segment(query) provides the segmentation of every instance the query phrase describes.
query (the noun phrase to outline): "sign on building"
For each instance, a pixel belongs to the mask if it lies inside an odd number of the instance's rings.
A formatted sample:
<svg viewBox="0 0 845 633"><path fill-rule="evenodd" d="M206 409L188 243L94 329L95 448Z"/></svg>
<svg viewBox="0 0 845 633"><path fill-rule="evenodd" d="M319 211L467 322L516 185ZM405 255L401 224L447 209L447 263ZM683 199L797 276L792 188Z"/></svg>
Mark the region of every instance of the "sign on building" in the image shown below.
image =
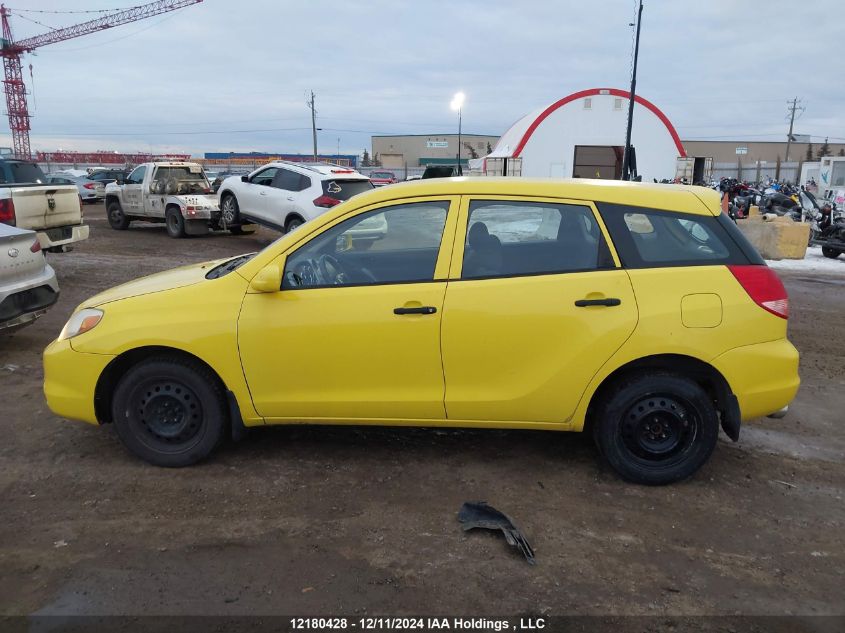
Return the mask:
<svg viewBox="0 0 845 633"><path fill-rule="evenodd" d="M432 141L430 140L426 142L427 148L448 148L448 141Z"/></svg>
<svg viewBox="0 0 845 633"><path fill-rule="evenodd" d="M749 152L747 146L739 146L741 147L736 147L736 155L745 155Z"/></svg>

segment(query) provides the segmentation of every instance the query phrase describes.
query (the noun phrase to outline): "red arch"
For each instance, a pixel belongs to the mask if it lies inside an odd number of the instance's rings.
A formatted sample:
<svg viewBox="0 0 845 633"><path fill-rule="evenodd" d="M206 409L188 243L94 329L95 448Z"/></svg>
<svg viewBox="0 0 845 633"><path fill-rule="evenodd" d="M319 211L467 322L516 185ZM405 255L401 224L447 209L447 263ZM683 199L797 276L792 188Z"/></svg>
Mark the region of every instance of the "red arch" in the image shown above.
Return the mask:
<svg viewBox="0 0 845 633"><path fill-rule="evenodd" d="M518 157L533 133L542 122L556 110L573 101L586 97L598 95L610 95L630 99L630 92L618 89L602 89L597 88L580 91L572 94L559 100L548 107L535 119L524 134L512 155L514 157ZM652 103L638 95L634 95L635 102L645 107L657 116L667 129L676 145L680 157L686 157L686 153L676 130L666 115Z"/></svg>

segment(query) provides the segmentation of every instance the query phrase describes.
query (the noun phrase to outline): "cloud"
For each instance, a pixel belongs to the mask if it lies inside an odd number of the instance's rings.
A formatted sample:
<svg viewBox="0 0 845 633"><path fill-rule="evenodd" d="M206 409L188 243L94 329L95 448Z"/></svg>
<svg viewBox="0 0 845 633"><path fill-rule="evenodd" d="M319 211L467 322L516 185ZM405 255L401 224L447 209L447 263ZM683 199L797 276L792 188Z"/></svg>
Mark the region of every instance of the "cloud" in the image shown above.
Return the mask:
<svg viewBox="0 0 845 633"><path fill-rule="evenodd" d="M589 3L554 0L428 2L311 0L297 3L268 0L207 0L182 10L44 48L24 59L26 75L32 63L32 147L45 150L62 148L173 151L311 151L310 116L305 104L306 90L316 91L320 148L354 152L370 146L370 134L447 132L458 124L448 105L454 91L465 91L464 130L498 135L525 113L575 91L591 87L628 87L634 0L607 0ZM794 23L794 5L786 0L758 1L711 0L706 3L648 1L643 15L638 92L664 109L684 138L757 135L779 141L786 133L786 100L798 95L807 107L795 131L845 138L845 115L841 110L845 89L821 71L821 53L815 43L836 40L837 20L815 20L809 37L777 25ZM17 40L47 30L24 16L56 28L87 19L91 15L24 13L11 17ZM67 10L68 3L57 0L30 0L26 9ZM812 11L819 15L838 15L839 1L819 0ZM126 0L100 0L96 8L127 6Z"/></svg>

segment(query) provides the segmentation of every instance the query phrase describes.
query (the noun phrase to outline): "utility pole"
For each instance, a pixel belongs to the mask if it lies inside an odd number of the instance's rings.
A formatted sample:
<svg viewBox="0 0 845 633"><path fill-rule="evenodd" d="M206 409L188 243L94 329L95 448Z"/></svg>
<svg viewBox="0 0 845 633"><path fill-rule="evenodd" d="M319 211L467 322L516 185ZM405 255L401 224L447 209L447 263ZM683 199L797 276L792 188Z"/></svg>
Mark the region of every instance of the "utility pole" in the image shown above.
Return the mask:
<svg viewBox="0 0 845 633"><path fill-rule="evenodd" d="M643 8L642 0L639 0L639 4L637 16L634 54L632 70L627 127L623 158L622 171L622 180L630 180L633 178L632 167L632 154L631 139L636 87L636 80L640 35L641 19Z"/></svg>
<svg viewBox="0 0 845 633"><path fill-rule="evenodd" d="M790 115L790 121L784 162L788 162L789 158L790 146L793 139L793 129L796 112L799 110L803 112L804 108L798 105L799 98L795 97L788 108Z"/></svg>
<svg viewBox="0 0 845 633"><path fill-rule="evenodd" d="M315 96L312 89L310 92L310 100L306 101L306 106L307 104L311 111L312 125L313 149L313 159L316 163L318 159L317 142L316 114L315 105Z"/></svg>

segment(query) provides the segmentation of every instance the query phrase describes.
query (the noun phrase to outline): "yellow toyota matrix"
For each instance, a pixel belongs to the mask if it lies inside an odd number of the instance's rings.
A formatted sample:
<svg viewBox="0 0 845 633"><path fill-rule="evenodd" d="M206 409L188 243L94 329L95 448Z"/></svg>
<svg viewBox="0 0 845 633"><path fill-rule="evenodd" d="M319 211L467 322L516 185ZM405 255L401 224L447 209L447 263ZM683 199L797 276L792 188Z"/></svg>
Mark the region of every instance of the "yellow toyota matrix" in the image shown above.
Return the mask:
<svg viewBox="0 0 845 633"><path fill-rule="evenodd" d="M788 300L783 284L720 208L717 193L703 188L607 181L456 178L398 184L363 193L287 234L258 253L175 269L112 288L82 303L44 354L46 399L55 414L96 424L111 423L130 452L158 466L185 466L207 457L227 435L240 436L246 427L275 424L397 425L504 428L591 432L605 461L626 480L649 484L670 483L692 475L713 453L720 426L731 439L738 440L741 422L763 416L782 416L799 387L798 352L787 339Z"/></svg>

